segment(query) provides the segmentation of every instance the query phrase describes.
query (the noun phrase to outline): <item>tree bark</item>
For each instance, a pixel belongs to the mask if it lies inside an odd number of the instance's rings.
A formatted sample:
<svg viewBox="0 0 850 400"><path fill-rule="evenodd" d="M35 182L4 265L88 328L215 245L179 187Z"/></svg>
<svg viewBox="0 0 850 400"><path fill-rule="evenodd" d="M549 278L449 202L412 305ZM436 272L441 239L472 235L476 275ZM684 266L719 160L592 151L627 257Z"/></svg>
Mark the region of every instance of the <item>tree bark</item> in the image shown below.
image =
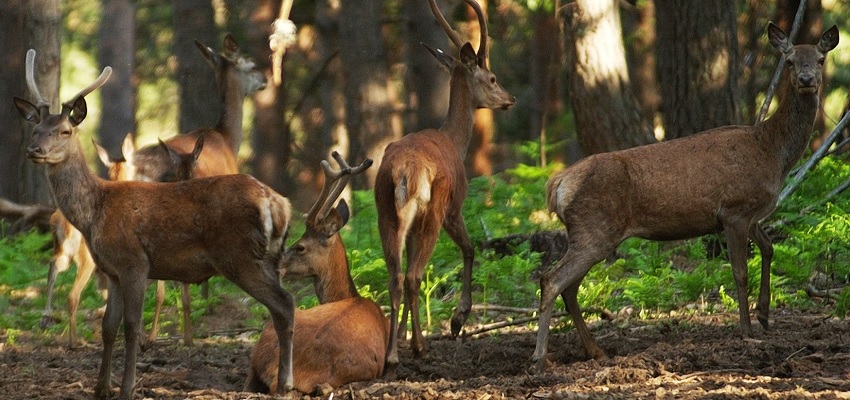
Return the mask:
<svg viewBox="0 0 850 400"><path fill-rule="evenodd" d="M0 134L0 197L16 200L20 199L21 166L23 162L29 162L23 156L21 149L29 144L21 144L26 141L25 125L20 115L11 102L13 96L20 97L32 102L36 101L28 92L26 88L24 70L24 56L27 49L24 40L24 25L25 13L23 0L8 0L0 2L0 24L5 32L0 35L0 62L3 66L0 70L0 98L8 104L0 109L0 123L4 128L4 132Z"/></svg>
<svg viewBox="0 0 850 400"><path fill-rule="evenodd" d="M59 112L59 86L61 70L61 52L60 43L62 24L62 17L59 0L31 0L24 3L26 14L24 23L27 48L36 49L37 53L35 65L35 80L41 94L50 104L51 112ZM45 165L37 165L22 157L20 162L21 170L21 178L20 199L22 203L33 204L55 205L52 193L47 178ZM25 154L25 150L29 143L33 125L26 123L23 130L23 139L19 148L20 154Z"/></svg>
<svg viewBox="0 0 850 400"><path fill-rule="evenodd" d="M643 114L643 118L654 126L656 117L661 107L661 97L660 90L656 76L656 63L654 51L656 44L655 28L656 24L655 5L653 1L639 2L635 0L629 0L630 6L623 17L623 29L629 43L626 47L627 57L631 79L637 99Z"/></svg>
<svg viewBox="0 0 850 400"><path fill-rule="evenodd" d="M135 64L135 7L131 0L102 0L102 16L100 24L98 45L99 51L98 58L101 66L109 65L113 67L113 75L100 90L101 100L100 127L100 144L114 155L121 154L122 141L127 134L136 132L135 108L135 87L133 83ZM102 173L105 173L105 167L99 163Z"/></svg>
<svg viewBox="0 0 850 400"><path fill-rule="evenodd" d="M401 119L395 110L397 103L397 95L391 81L388 67L386 63L387 56L381 29L381 11L382 1L368 0L347 0L341 2L341 10L339 22L340 44L340 55L344 66L346 109L346 123L352 139L349 159L362 160L368 157L376 161L381 160L386 146L401 137ZM352 179L352 188L372 188L378 168L374 166L361 175Z"/></svg>
<svg viewBox="0 0 850 400"><path fill-rule="evenodd" d="M177 71L176 76L179 87L179 132L188 132L197 128L215 126L221 114L216 77L205 59L199 53L194 42L196 40L214 49L220 49L221 45L214 19L214 13L210 0L172 0L173 9L174 33L173 50L177 60Z"/></svg>
<svg viewBox="0 0 850 400"><path fill-rule="evenodd" d="M546 143L545 136L545 130L550 118L562 112L563 104L561 100L563 96L560 71L562 54L560 46L552 46L551 39L560 36L558 22L554 14L543 9L533 10L531 20L533 32L530 48L531 57L529 63L532 97L529 135L524 138L530 141L540 141L541 148L540 159L541 165L545 165L547 161L545 150Z"/></svg>
<svg viewBox="0 0 850 400"><path fill-rule="evenodd" d="M411 111L405 122L405 132L416 132L423 129L440 127L445 120L448 111L449 85L450 76L445 70L424 47L421 43L426 43L433 47L447 51L451 51L447 36L437 22L426 1L414 0L405 0L404 5L406 14L408 18L406 41L406 55L407 67L406 85L409 89L407 103ZM440 8L449 19L451 14L447 12L445 7ZM437 0L438 6L446 2Z"/></svg>
<svg viewBox="0 0 850 400"><path fill-rule="evenodd" d="M662 111L666 140L686 136L719 126L738 124L740 120L737 94L739 69L736 13L737 9L735 0L708 0L695 2L684 0L656 0L657 20L664 23L657 23L657 61L662 97Z"/></svg>
<svg viewBox="0 0 850 400"><path fill-rule="evenodd" d="M492 150L495 131L495 124L493 110L488 108L480 108L475 111L471 138L469 146L467 165L468 165L467 176L471 177L492 175L493 169L490 154ZM469 41L477 51L479 47L481 36L481 31L475 11L469 5L465 5L467 20L471 22L467 24ZM488 4L487 0L478 0L485 17L487 14ZM493 46L491 37L489 46Z"/></svg>
<svg viewBox="0 0 850 400"><path fill-rule="evenodd" d="M566 7L563 14L565 56L569 79L570 99L575 116L579 142L584 155L623 149L654 142L651 126L643 117L630 83L624 49L618 4L617 0L577 0Z"/></svg>

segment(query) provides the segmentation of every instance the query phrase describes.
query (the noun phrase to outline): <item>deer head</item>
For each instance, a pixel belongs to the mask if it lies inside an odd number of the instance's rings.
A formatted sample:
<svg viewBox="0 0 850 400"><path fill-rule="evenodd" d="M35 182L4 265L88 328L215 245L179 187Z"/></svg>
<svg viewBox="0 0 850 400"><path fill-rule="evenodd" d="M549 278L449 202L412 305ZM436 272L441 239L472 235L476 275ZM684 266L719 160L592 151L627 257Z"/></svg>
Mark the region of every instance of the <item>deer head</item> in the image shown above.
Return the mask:
<svg viewBox="0 0 850 400"><path fill-rule="evenodd" d="M78 145L78 140L71 140L77 133L77 126L86 118L87 110L85 96L105 83L111 74L112 70L110 66L106 66L96 81L81 91L69 101L62 104L62 108L60 114L51 114L49 110L49 103L44 100L37 87L34 77L34 70L35 50L31 49L27 52L26 61L26 79L30 92L37 98L37 106L16 96L14 100L16 107L23 118L35 124L32 142L27 149L27 157L36 164L57 164L67 159L72 146Z"/></svg>
<svg viewBox="0 0 850 400"><path fill-rule="evenodd" d="M204 135L200 135L196 141L192 153L180 153L159 139L159 148L166 153L169 157L171 164L163 173L158 180L160 182L175 182L182 181L194 178L194 173L197 162L204 145Z"/></svg>
<svg viewBox="0 0 850 400"><path fill-rule="evenodd" d="M227 34L224 40L222 53L219 53L196 40L195 44L202 54L214 69L219 87L223 84L224 75L231 72L236 73L239 84L239 89L243 96L262 90L266 87L267 83L265 75L260 71L255 70L255 63L241 55L239 46L231 34Z"/></svg>
<svg viewBox="0 0 850 400"><path fill-rule="evenodd" d="M770 43L783 54L793 87L801 93L817 93L822 82L822 70L827 52L835 48L838 43L838 30L835 25L823 33L817 45L803 45L793 46L784 31L776 25L770 22L768 26L768 35Z"/></svg>
<svg viewBox="0 0 850 400"><path fill-rule="evenodd" d="M338 265L331 261L333 257L341 257L345 260L345 251L337 234L342 227L347 223L349 216L349 209L345 201L341 200L336 208L331 207L343 191L351 177L368 169L373 163L372 159L367 159L357 167L352 168L347 163L335 150L332 155L340 167L340 170L333 170L327 160L323 160L321 164L325 175L325 182L318 198L305 217L306 230L300 239L286 251L280 264L286 270L281 273L297 277L316 276L315 267Z"/></svg>
<svg viewBox="0 0 850 400"><path fill-rule="evenodd" d="M456 68L463 68L469 76L470 87L475 101L476 108L499 108L506 110L515 104L515 98L511 95L498 83L495 75L488 69L487 62L489 55L489 51L487 38L488 32L486 21L482 10L478 3L473 0L465 0L474 10L477 16L480 27L481 38L479 48L477 53L472 49L472 45L468 42L463 42L458 35L450 26L440 11L434 0L429 0L430 7L438 22L452 42L460 51L460 60L442 51L423 44L440 63L451 72Z"/></svg>
<svg viewBox="0 0 850 400"><path fill-rule="evenodd" d="M128 181L133 180L135 173L135 168L133 162L133 158L135 150L132 134L128 133L122 143L122 157L115 159L110 157L106 149L94 142L98 156L101 161L108 169L108 175L111 180Z"/></svg>

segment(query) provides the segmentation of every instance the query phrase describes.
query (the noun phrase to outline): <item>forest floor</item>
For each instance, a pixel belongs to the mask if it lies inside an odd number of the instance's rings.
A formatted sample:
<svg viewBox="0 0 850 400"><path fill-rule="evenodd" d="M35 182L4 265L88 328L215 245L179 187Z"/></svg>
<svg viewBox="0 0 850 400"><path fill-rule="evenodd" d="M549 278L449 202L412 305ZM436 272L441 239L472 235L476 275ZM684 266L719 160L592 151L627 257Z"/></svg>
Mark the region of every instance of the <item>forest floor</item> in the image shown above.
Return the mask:
<svg viewBox="0 0 850 400"><path fill-rule="evenodd" d="M756 322L754 339L741 340L736 315L726 314L672 317L654 320L597 321L591 325L592 333L610 358L600 361L586 360L574 330L559 331L555 322L550 340L549 364L544 374L532 375L526 372L535 344L536 325L501 329L463 340L437 339L428 340L429 352L425 359L413 359L406 344L402 345L398 380L354 383L334 390L333 399L630 399L641 398L710 399L743 398L776 399L850 399L850 320L833 318L823 313L773 310L771 331L765 332ZM239 392L245 378L252 344L245 333L198 338L190 349L175 339L162 339L139 356L136 398L169 399L268 399L274 396ZM8 332L0 337L0 399L91 399L100 358L99 340L71 351L65 345L66 338L22 332L10 338ZM119 343L114 362L116 378L123 367L123 343ZM223 329L236 318L219 318ZM313 398L330 398L328 393Z"/></svg>

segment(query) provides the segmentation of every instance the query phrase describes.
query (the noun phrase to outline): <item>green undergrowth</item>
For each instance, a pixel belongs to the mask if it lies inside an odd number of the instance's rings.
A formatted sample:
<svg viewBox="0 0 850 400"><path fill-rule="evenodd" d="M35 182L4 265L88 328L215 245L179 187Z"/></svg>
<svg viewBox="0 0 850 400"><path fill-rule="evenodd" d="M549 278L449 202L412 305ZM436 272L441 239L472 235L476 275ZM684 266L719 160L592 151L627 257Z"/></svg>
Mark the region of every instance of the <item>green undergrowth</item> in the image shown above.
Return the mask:
<svg viewBox="0 0 850 400"><path fill-rule="evenodd" d="M736 288L724 250L714 256L706 249L718 247L723 235L712 235L684 241L656 242L634 238L626 240L610 258L591 269L583 283L578 296L584 310L592 315L603 309L616 313L626 310L639 317L656 317L673 311L697 313L730 312L737 310ZM850 201L843 193L823 203L824 195L850 176L850 168L840 160L825 158L794 193L763 224L776 240L771 280L771 306L801 309L821 308L843 318L850 307L850 289L846 288L850 274ZM538 307L540 266L541 255L530 251L527 243L518 245L507 255L480 249L489 240L515 234L564 228L545 208L545 182L555 168L520 166L492 177L472 178L462 214L476 248L473 302L530 309ZM40 331L38 325L45 302L46 280L50 241L49 235L30 233L0 239L0 327L8 338L20 331ZM354 191L351 201L352 218L341 232L349 254L351 272L360 293L384 306L389 306L386 269L377 228L377 215L372 191ZM462 290L459 276L462 266L460 251L448 237L442 232L423 278L420 303L423 323L428 331L447 330L447 322ZM201 298L198 285L192 285L193 322L203 321L209 307L214 312L227 299L248 306L242 326L259 328L268 318L264 308L221 277L211 279L210 299ZM161 330L180 334L180 285L169 284ZM73 280L73 272L59 275L53 314L66 321L66 296ZM754 302L759 288L761 255L755 246L748 262L750 303ZM317 304L309 281L286 282L284 286L295 294L301 308ZM80 314L94 311L104 304L93 283L84 291ZM148 290L144 314L147 325L153 319L153 285ZM43 330L45 335L67 335L67 325L60 323ZM81 318L77 328L83 338L91 339L94 329ZM294 221L288 243L295 241L303 230L303 221ZM486 322L497 317L487 313L474 313L471 322ZM831 295L810 297L807 288L813 285Z"/></svg>

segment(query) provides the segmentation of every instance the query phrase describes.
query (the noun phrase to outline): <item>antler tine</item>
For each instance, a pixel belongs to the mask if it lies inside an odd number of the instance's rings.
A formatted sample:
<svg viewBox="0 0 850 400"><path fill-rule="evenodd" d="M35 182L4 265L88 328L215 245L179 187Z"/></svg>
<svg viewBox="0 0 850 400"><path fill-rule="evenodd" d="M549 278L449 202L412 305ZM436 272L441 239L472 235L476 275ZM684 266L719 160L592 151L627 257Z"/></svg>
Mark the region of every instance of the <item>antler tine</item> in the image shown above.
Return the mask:
<svg viewBox="0 0 850 400"><path fill-rule="evenodd" d="M331 168L327 160L322 160L320 164L324 172L325 178L324 184L319 196L305 217L305 221L309 227L309 225L313 225L317 222L316 217L320 208L324 205L326 199L331 190L332 183L339 178L334 178L334 172Z"/></svg>
<svg viewBox="0 0 850 400"><path fill-rule="evenodd" d="M457 34L450 26L440 11L434 0L428 0L432 11L438 22L455 45L458 49L462 48L464 43Z"/></svg>
<svg viewBox="0 0 850 400"><path fill-rule="evenodd" d="M341 155L336 150L331 154L340 167L340 171L334 171L335 183L331 192L320 209L317 214L322 220L326 217L332 206L346 186L351 177L362 172L371 166L373 161L368 158L355 168L350 167ZM328 163L328 169L330 168Z"/></svg>
<svg viewBox="0 0 850 400"><path fill-rule="evenodd" d="M486 69L486 63L489 56L489 49L487 40L488 38L488 30L487 25L483 11L480 5L475 0L465 0L474 10L477 16L480 28L480 45L477 53L479 66Z"/></svg>
<svg viewBox="0 0 850 400"><path fill-rule="evenodd" d="M82 90L69 101L63 104L63 106L71 106L79 97L84 97L96 89L104 85L111 75L112 71L111 66L106 66L102 72L96 80L90 85Z"/></svg>
<svg viewBox="0 0 850 400"><path fill-rule="evenodd" d="M36 53L35 49L29 49L26 54L25 69L26 76L26 80L28 87L30 91L36 98L38 106L44 105L48 105L49 103L45 101L37 87L34 77L34 65Z"/></svg>

